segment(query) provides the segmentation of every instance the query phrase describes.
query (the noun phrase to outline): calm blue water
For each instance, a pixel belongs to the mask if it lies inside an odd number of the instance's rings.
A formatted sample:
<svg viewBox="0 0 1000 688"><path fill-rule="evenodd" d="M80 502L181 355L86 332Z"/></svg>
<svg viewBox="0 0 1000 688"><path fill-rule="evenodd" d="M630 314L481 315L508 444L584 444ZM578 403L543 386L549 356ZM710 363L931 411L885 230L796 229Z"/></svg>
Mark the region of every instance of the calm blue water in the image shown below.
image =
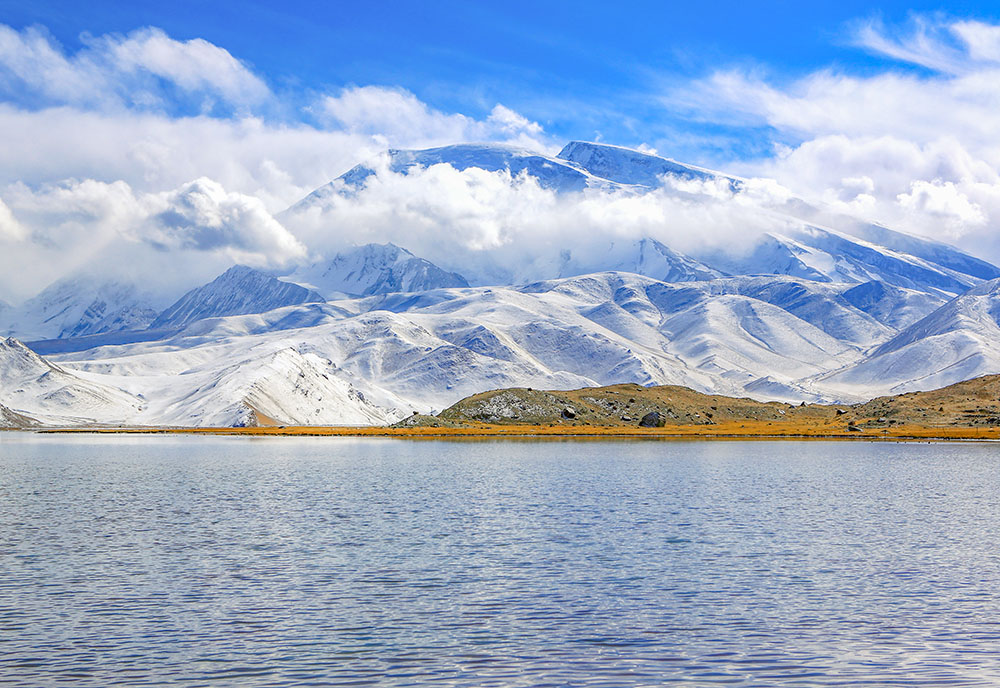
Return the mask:
<svg viewBox="0 0 1000 688"><path fill-rule="evenodd" d="M214 686L371 685L539 686L738 685L1000 685L1000 445L802 442L676 442L440 441L130 437L41 437L0 433L0 684L21 686L198 685Z"/></svg>

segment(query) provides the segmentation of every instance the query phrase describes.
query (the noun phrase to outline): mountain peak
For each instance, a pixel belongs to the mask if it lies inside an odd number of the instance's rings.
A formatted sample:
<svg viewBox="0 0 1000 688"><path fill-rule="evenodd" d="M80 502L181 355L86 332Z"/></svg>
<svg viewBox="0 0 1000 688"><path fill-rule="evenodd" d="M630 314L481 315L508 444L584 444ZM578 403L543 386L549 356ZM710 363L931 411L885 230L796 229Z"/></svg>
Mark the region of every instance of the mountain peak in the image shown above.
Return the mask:
<svg viewBox="0 0 1000 688"><path fill-rule="evenodd" d="M150 326L151 330L182 327L197 320L212 317L261 313L280 307L324 300L321 295L300 285L282 281L271 275L247 266L237 265L230 268L211 282L188 292L156 318Z"/></svg>
<svg viewBox="0 0 1000 688"><path fill-rule="evenodd" d="M413 253L391 242L381 243L371 243L360 246L355 249L367 257L376 258L382 258L392 260L396 260L416 257Z"/></svg>
<svg viewBox="0 0 1000 688"><path fill-rule="evenodd" d="M385 293L425 291L429 289L470 286L461 274L446 271L434 264L393 243L377 244L372 243L350 249L295 273L289 278L313 285L329 299L339 295L353 295L366 296Z"/></svg>
<svg viewBox="0 0 1000 688"><path fill-rule="evenodd" d="M163 307L158 298L146 292L136 284L84 274L75 274L56 281L19 307L3 310L4 323L0 330L27 340L54 339L145 328L156 317L156 307Z"/></svg>

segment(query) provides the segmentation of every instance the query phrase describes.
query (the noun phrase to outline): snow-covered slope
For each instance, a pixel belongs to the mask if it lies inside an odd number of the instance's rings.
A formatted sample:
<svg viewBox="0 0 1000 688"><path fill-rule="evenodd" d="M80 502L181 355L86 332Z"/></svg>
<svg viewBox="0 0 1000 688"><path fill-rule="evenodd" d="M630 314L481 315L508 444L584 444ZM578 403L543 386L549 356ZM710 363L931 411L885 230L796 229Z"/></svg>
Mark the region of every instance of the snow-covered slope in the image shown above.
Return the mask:
<svg viewBox="0 0 1000 688"><path fill-rule="evenodd" d="M710 180L722 180L728 183L732 189L738 189L742 182L736 178L655 155L613 145L578 141L574 141L567 144L556 157L573 163L596 177L621 184L654 188L662 185L664 176L673 176L687 179Z"/></svg>
<svg viewBox="0 0 1000 688"><path fill-rule="evenodd" d="M946 244L896 231L877 224L857 223L845 228L849 233L870 243L923 259L932 264L946 268L958 273L986 280L1000 278L1000 268L985 261L974 257Z"/></svg>
<svg viewBox="0 0 1000 688"><path fill-rule="evenodd" d="M122 423L130 421L142 408L141 400L113 386L85 379L40 357L15 338L0 339L0 403L11 410L50 424L76 424L97 422L110 423Z"/></svg>
<svg viewBox="0 0 1000 688"><path fill-rule="evenodd" d="M721 277L722 273L690 257L675 251L657 240L646 238L621 246L613 246L601 263L587 266L565 266L560 276L571 276L593 272L608 271L630 272L646 276L663 282L680 282L709 280Z"/></svg>
<svg viewBox="0 0 1000 688"><path fill-rule="evenodd" d="M460 171L472 168L477 168L492 172L505 171L514 176L525 173L535 178L542 187L562 192L575 192L590 188L618 188L619 184L593 175L572 161L553 157L515 146L490 143L460 144L421 150L390 149L385 153L386 161L360 163L328 184L317 189L288 210L298 212L322 203L332 195L352 192L366 181L380 164L386 163L391 172L403 173L416 166L425 168L437 164L448 164Z"/></svg>
<svg viewBox="0 0 1000 688"><path fill-rule="evenodd" d="M280 280L268 274L246 266L234 266L211 282L188 292L153 320L150 329L164 329L181 327L203 318L265 312L282 306L321 301L323 296L300 285Z"/></svg>
<svg viewBox="0 0 1000 688"><path fill-rule="evenodd" d="M252 347L221 367L213 360L185 369L184 373L199 381L194 390L183 390L159 380L159 399L139 421L156 424L211 426L251 426L260 424L341 425L366 425L392 423L405 415L405 409L382 407L367 398L364 392L356 388L329 360L308 351L304 353L296 345L276 349L268 342L261 347ZM400 405L399 399L390 399Z"/></svg>
<svg viewBox="0 0 1000 688"><path fill-rule="evenodd" d="M786 227L783 233L764 233L748 254L730 254L717 249L698 257L705 263L731 275L749 275L764 274L787 275L821 282L860 283L875 281L907 289L915 289L935 294L956 295L979 283L981 279L930 262L918 257L875 245L840 232L802 224L800 228Z"/></svg>
<svg viewBox="0 0 1000 688"><path fill-rule="evenodd" d="M759 276L721 279L705 284L705 292L712 295L735 294L763 301L779 308L800 319L813 325L834 338L862 349L870 347L873 343L884 341L895 334L896 329L887 325L850 303L840 292L841 287L783 276ZM886 306L887 314L893 312Z"/></svg>
<svg viewBox="0 0 1000 688"><path fill-rule="evenodd" d="M92 276L76 276L57 281L19 307L0 312L0 333L29 340L63 338L126 330L142 329L148 326L156 316L156 306L162 301L133 284L116 281L104 281Z"/></svg>
<svg viewBox="0 0 1000 688"><path fill-rule="evenodd" d="M855 308L868 314L881 323L897 330L903 329L928 315L946 302L945 298L939 295L915 290L895 287L876 280L847 287L841 293L841 297Z"/></svg>
<svg viewBox="0 0 1000 688"><path fill-rule="evenodd" d="M896 286L939 289L956 294L981 281L1000 277L1000 268L942 243L892 230L883 226L843 219L842 231L823 230L804 218L799 228L784 228L764 236L757 252L744 264L735 263L721 268L731 274L785 274L824 281L865 281L865 277L884 280ZM734 192L739 192L744 182L739 178L635 150L604 144L575 141L566 145L557 157L576 164L594 176L625 185L655 188L663 185L665 177L726 181ZM813 208L798 200L782 209L787 214L788 207Z"/></svg>
<svg viewBox="0 0 1000 688"><path fill-rule="evenodd" d="M900 392L933 389L982 375L1000 372L1000 278L983 284L948 302L927 316L911 325L873 351L869 356L847 369L825 377L823 383L831 388L871 390L875 393Z"/></svg>
<svg viewBox="0 0 1000 688"><path fill-rule="evenodd" d="M332 258L301 269L284 279L310 285L328 298L347 295L363 296L394 292L416 292L439 288L458 287L468 287L468 282L460 274L446 271L398 246L388 243L384 244L368 244L338 254Z"/></svg>
<svg viewBox="0 0 1000 688"><path fill-rule="evenodd" d="M852 398L850 390L833 392L814 381L831 370L845 369L863 359L870 340L884 341L896 332L842 298L844 287L782 277L733 278L670 284L631 273L609 272L541 282L523 287L450 288L410 293L397 292L325 303L305 303L261 313L198 320L165 340L102 347L53 357L63 369L147 400L132 421L143 424L374 423L441 408L480 390L516 386L556 389L629 381L644 384L680 384L704 391L793 400Z"/></svg>

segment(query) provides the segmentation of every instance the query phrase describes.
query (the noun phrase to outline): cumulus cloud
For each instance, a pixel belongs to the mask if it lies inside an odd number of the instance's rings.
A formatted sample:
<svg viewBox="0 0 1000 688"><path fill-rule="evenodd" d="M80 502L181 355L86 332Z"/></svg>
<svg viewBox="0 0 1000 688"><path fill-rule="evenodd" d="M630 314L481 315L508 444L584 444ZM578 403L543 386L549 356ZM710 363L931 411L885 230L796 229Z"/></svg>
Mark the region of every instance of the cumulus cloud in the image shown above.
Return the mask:
<svg viewBox="0 0 1000 688"><path fill-rule="evenodd" d="M202 251L222 251L228 253L235 262L268 265L281 265L305 256L305 247L268 213L262 202L254 197L234 192L227 192L219 183L207 178L200 178L174 191L149 196L141 200L148 217L140 225L139 238L163 250L180 249L192 249Z"/></svg>
<svg viewBox="0 0 1000 688"><path fill-rule="evenodd" d="M854 44L898 64L875 74L858 75L827 68L788 83L770 79L759 71L721 70L671 95L698 117L738 126L769 127L779 139L797 141L790 146L778 145L775 156L738 167L746 174L774 177L799 195L839 211L952 243L993 260L1000 260L1000 242L996 237L1000 219L1000 117L1000 26L974 21L955 21L934 17L916 17L908 27L887 27L877 22L861 23L854 32Z"/></svg>
<svg viewBox="0 0 1000 688"><path fill-rule="evenodd" d="M22 184L11 185L2 191L6 202L0 202L0 238L8 227L8 221L17 216L14 238L20 240L0 256L0 268L9 281L4 286L7 291L23 298L69 272L99 272L109 278L130 279L176 292L191 286L191 282L211 277L235 262L267 268L284 266L307 255L305 247L269 213L259 199L225 189L212 179L200 178L167 192L139 193L123 181L108 183L92 180L69 181L34 189Z"/></svg>
<svg viewBox="0 0 1000 688"><path fill-rule="evenodd" d="M498 103L485 120L479 120L459 113L447 114L432 108L404 89L375 86L343 88L338 94L325 96L319 103L320 116L327 123L352 133L370 136L384 147L398 147L402 141L420 147L468 141L503 141L543 150L549 147L543 140L541 126Z"/></svg>
<svg viewBox="0 0 1000 688"><path fill-rule="evenodd" d="M390 241L410 249L447 268L456 270L478 283L520 282L549 278L559 273L562 265L572 260L573 269L606 269L609 251L621 252L637 240L648 236L662 241L681 251L697 252L722 247L732 251L747 247L764 231L782 229L784 220L776 218L770 207L787 199L787 191L773 182L753 181L743 193L734 193L727 182L667 179L663 188L645 194L628 191L611 193L596 189L563 195L540 186L534 177L472 168L460 171L445 163L394 173L384 164L354 193L329 196L326 206L312 206L284 219L286 223L316 254L328 256L351 245Z"/></svg>
<svg viewBox="0 0 1000 688"><path fill-rule="evenodd" d="M276 118L278 97L250 67L221 47L200 39L178 41L156 28L139 29L124 35L82 36L83 49L67 51L42 28L15 29L0 24L0 224L0 241L15 247L0 257L0 290L16 301L66 273L88 267L119 272L130 270L141 278L189 287L236 262L273 266L302 257L307 249L273 217L308 193L389 146L402 148L444 145L470 139L501 141L537 146L546 138L540 126L500 103L481 117L438 111L404 90L384 87L353 88L318 97L309 111Z"/></svg>
<svg viewBox="0 0 1000 688"><path fill-rule="evenodd" d="M266 84L226 50L201 39L178 42L156 28L139 29L125 36L84 37L86 48L69 55L39 27L28 27L21 32L0 24L0 84L7 97L37 105L69 105L88 108L118 106L174 109L178 93L196 98L200 109L211 108L218 100L230 106L243 107L258 103L270 97L270 91Z"/></svg>
<svg viewBox="0 0 1000 688"><path fill-rule="evenodd" d="M0 198L0 242L10 242L23 240L27 236L27 232L21 224L15 217L9 207Z"/></svg>
<svg viewBox="0 0 1000 688"><path fill-rule="evenodd" d="M230 103L249 104L260 102L271 96L268 86L226 50L202 39L193 39L183 42L172 39L159 29L147 28L133 32L124 38L105 36L92 42L91 50L107 56L107 62L118 72L130 75L147 73L168 81L186 91L215 93Z"/></svg>

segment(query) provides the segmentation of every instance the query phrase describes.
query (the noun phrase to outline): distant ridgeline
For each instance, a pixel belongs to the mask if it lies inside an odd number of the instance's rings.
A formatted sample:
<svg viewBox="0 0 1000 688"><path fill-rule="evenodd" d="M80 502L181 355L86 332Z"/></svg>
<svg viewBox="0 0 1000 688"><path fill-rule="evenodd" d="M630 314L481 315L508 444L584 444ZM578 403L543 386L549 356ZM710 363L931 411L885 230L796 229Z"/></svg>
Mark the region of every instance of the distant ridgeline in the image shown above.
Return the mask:
<svg viewBox="0 0 1000 688"><path fill-rule="evenodd" d="M568 245L551 264L535 265L530 280L500 265L438 265L394 244L366 244L279 272L236 266L171 302L139 285L82 274L60 280L20 306L0 307L0 333L13 337L0 351L0 409L7 424L21 417L49 424L108 423L193 425L387 423L445 408L470 395L501 388L570 389L612 384L679 385L701 392L788 402L859 402L881 394L930 389L1000 371L1000 269L952 247L871 224L845 221L839 228L820 227L808 219L817 210L797 202L798 217L775 212L775 227L738 255L710 249L688 256L650 236L612 243L594 259L580 256ZM467 144L417 151L388 151L388 168L399 174L439 164L529 176L567 200L599 193L644 194L677 179L719 185L738 198L745 180L632 150L573 141L554 157L508 146ZM291 224L298 213L326 213L336 199L357 195L379 167L362 163L309 195L280 215Z"/></svg>

